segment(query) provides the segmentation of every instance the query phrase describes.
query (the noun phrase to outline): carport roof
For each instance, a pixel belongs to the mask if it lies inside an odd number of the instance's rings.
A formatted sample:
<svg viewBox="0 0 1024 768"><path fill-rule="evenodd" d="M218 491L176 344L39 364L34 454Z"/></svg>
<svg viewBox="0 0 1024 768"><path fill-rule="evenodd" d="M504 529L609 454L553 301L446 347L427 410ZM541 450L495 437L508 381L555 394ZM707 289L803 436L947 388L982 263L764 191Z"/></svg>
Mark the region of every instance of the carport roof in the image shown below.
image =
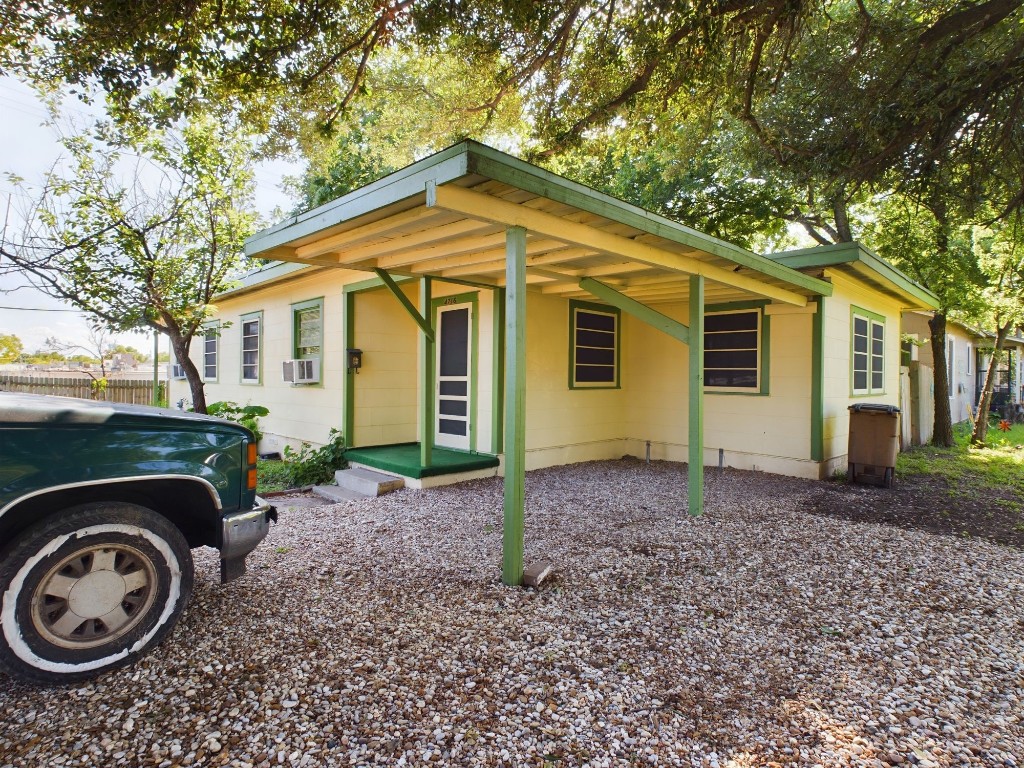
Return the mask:
<svg viewBox="0 0 1024 768"><path fill-rule="evenodd" d="M340 198L254 235L246 243L246 255L292 263L464 281L488 285L505 284L507 227L522 226L527 232L526 253L527 284L532 291L571 298L592 296L579 286L584 277L597 280L644 304L688 300L690 274L701 274L707 279L706 302L713 303L764 298L802 306L810 296L832 294L830 283L621 201L473 141L466 141L429 157Z"/></svg>

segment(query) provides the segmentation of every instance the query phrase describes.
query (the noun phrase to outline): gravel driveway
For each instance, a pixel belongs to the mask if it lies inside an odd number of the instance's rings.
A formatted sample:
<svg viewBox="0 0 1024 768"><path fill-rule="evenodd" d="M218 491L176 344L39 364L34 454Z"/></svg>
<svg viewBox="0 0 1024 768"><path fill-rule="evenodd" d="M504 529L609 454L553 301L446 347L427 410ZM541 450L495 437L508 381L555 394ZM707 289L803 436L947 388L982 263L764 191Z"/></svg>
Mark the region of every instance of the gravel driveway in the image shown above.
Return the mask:
<svg viewBox="0 0 1024 768"><path fill-rule="evenodd" d="M749 472L708 470L706 516L686 517L685 466L622 460L531 472L527 477L526 562L543 557L556 563L557 575L538 592L500 587L501 484L499 479L342 504L287 509L266 543L250 556L248 576L222 588L213 551L197 552L197 593L173 636L140 664L73 689L30 688L0 677L0 766L347 765L601 766L610 765L754 766L1017 765L1024 763L1024 553L995 545L807 514L815 483Z"/></svg>

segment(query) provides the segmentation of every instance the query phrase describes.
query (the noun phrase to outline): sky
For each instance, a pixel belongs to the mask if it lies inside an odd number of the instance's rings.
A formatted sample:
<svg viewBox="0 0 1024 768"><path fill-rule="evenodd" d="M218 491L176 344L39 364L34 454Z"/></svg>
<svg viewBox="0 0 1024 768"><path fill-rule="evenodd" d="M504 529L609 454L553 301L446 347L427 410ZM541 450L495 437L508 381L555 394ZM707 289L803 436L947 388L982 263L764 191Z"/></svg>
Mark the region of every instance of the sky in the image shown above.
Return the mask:
<svg viewBox="0 0 1024 768"><path fill-rule="evenodd" d="M0 77L0 218L0 225L7 221L5 238L20 231L19 212L29 200L17 197L20 193L7 178L8 172L20 177L35 187L62 154L56 131L45 124L48 118L46 110L29 87L10 77ZM54 337L67 343L87 345L88 327L85 315L9 276L0 276L0 334L15 334L20 338L27 353L41 348L47 338ZM301 166L284 160L260 164L256 170L256 207L266 220L272 221L274 208L289 209L293 203L281 187L282 177L299 173ZM64 116L81 126L102 114L77 101L68 101ZM118 334L114 341L151 353L153 344L151 333ZM167 351L167 338L161 338L161 351Z"/></svg>

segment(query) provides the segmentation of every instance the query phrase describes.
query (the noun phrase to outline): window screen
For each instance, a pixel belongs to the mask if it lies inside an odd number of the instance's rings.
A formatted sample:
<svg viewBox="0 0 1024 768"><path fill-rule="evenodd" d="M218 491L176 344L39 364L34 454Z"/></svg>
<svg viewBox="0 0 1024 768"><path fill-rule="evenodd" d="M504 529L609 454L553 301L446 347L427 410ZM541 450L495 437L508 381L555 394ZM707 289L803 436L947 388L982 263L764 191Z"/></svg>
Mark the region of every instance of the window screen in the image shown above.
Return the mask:
<svg viewBox="0 0 1024 768"><path fill-rule="evenodd" d="M760 334L761 314L759 310L709 314L705 316L704 351L704 379L706 387L748 390L760 390Z"/></svg>
<svg viewBox="0 0 1024 768"><path fill-rule="evenodd" d="M571 382L574 387L618 387L618 365L619 319L617 312L600 310L571 305L572 337Z"/></svg>
<svg viewBox="0 0 1024 768"><path fill-rule="evenodd" d="M218 373L218 332L216 328L207 328L204 334L204 379L209 380L216 380Z"/></svg>
<svg viewBox="0 0 1024 768"><path fill-rule="evenodd" d="M259 316L242 320L242 382L260 382L260 358L261 322Z"/></svg>

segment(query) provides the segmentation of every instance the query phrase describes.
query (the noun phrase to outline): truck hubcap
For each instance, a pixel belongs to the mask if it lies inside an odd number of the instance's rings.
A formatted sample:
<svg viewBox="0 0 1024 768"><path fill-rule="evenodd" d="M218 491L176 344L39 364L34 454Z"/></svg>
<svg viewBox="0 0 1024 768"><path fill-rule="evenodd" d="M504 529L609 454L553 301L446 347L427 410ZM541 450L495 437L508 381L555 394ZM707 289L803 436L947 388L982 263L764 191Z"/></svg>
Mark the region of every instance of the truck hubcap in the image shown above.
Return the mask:
<svg viewBox="0 0 1024 768"><path fill-rule="evenodd" d="M117 639L133 629L146 614L155 599L156 574L152 562L142 552L128 545L104 543L83 548L66 557L48 571L35 590L32 606L33 624L44 640L61 647L81 649L100 645Z"/></svg>

